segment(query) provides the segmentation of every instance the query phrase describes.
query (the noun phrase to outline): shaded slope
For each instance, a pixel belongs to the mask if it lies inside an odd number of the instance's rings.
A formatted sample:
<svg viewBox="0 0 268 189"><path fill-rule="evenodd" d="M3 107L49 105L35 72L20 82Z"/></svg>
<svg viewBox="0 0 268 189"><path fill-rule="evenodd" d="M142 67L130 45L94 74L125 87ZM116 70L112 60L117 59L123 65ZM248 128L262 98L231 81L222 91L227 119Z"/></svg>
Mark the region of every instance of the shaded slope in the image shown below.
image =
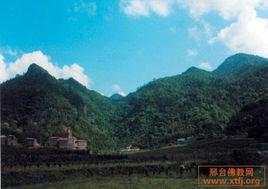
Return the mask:
<svg viewBox="0 0 268 189"><path fill-rule="evenodd" d="M112 149L114 145L107 128L110 128L109 117L111 114L108 110L112 110L112 105L108 98L103 97L94 91L90 91L74 80L58 81L45 70L35 64L32 64L25 75L17 77L1 84L1 102L2 108L1 112L2 122L2 134L15 134L21 140L26 137L34 137L44 143L48 136L61 134L63 126L72 127L76 136L88 140L90 148L96 151L108 149Z"/></svg>
<svg viewBox="0 0 268 189"><path fill-rule="evenodd" d="M235 115L232 118L226 129L226 132L231 135L240 134L245 134L249 136L249 137L253 137L257 139L262 139L266 141L268 141L268 96L267 96L256 102L252 103L251 103L245 106Z"/></svg>

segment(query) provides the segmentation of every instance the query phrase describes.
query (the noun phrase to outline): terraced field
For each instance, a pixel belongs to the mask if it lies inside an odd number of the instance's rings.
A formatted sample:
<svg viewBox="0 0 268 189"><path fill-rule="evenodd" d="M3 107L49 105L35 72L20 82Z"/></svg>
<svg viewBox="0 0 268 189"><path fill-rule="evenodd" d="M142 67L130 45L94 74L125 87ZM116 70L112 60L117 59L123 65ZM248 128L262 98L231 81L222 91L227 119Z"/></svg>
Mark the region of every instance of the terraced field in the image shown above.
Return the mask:
<svg viewBox="0 0 268 189"><path fill-rule="evenodd" d="M253 139L233 138L226 138L220 139L193 141L184 145L174 146L128 154L99 156L93 156L85 153L61 152L61 155L49 154L42 152L38 152L38 156L31 155L30 162L24 162L19 159L17 164L8 165L2 164L2 171L1 175L2 187L21 187L22 189L41 188L68 188L72 189L75 188L135 188L157 188L161 189L170 188L196 188L197 165L204 164L225 164L232 165L237 164L264 165L268 164L267 158L268 144L259 142ZM37 162L33 161L38 157L47 161L45 162ZM27 156L24 154L20 157ZM182 164L184 168L180 168Z"/></svg>

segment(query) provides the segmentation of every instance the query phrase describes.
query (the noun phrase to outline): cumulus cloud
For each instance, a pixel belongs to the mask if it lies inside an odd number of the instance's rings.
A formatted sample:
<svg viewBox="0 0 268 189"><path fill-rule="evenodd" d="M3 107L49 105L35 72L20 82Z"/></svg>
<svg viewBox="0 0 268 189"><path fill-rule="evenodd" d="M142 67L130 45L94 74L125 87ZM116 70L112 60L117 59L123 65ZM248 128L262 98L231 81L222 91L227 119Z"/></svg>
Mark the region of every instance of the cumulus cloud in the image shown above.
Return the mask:
<svg viewBox="0 0 268 189"><path fill-rule="evenodd" d="M212 66L207 62L203 62L199 64L198 67L204 69L208 70L212 70Z"/></svg>
<svg viewBox="0 0 268 189"><path fill-rule="evenodd" d="M0 54L0 82L5 81L8 77L6 71L6 65L4 61L4 58L2 54Z"/></svg>
<svg viewBox="0 0 268 189"><path fill-rule="evenodd" d="M197 0L199 1L193 0L186 0L188 1L182 0L178 0L179 3L183 6L188 9L193 17L198 18L203 15L207 13L212 11L216 11L219 15L225 19L228 19L236 17L247 8L252 8L254 9L259 6L262 5L265 0L212 0Z"/></svg>
<svg viewBox="0 0 268 189"><path fill-rule="evenodd" d="M189 29L188 32L189 36L197 42L200 40L200 32L204 32L207 37L210 44L217 41L225 44L227 48L234 52L243 52L257 54L263 56L268 57L268 18L258 16L257 12L261 9L265 11L268 7L268 0L121 0L121 6L124 13L129 16L148 16L152 13L161 16L168 16L173 8L177 6L184 7L196 21L204 27L203 29L196 26ZM216 32L212 32L213 28L209 23L204 21L201 17L211 12L216 12L222 19L231 21L233 22Z"/></svg>
<svg viewBox="0 0 268 189"><path fill-rule="evenodd" d="M174 1L175 0L121 0L120 2L121 8L124 13L129 16L148 16L152 13L156 14L160 16L167 16L170 14L172 5L173 5Z"/></svg>
<svg viewBox="0 0 268 189"><path fill-rule="evenodd" d="M228 48L234 52L241 52L252 53L267 57L268 57L268 19L261 18L257 16L255 11L251 11L241 14L236 22L231 24L231 25L224 28L217 34L216 38L212 42L219 41L225 44Z"/></svg>
<svg viewBox="0 0 268 189"><path fill-rule="evenodd" d="M120 85L116 84L114 84L113 86L112 84L112 89L114 93L117 93L121 95L122 96L126 96L125 92L123 90Z"/></svg>
<svg viewBox="0 0 268 189"><path fill-rule="evenodd" d="M230 1L222 0L216 0L212 1L202 0L197 1L193 0L183 1L184 0L179 0L180 4L187 8L193 17L198 20L201 16L210 12L213 11L217 12L223 19L227 20L234 19L235 21L229 25L223 28L217 33L215 37L212 36L210 25L204 25L207 32L206 32L209 39L208 41L210 44L216 42L221 42L226 45L227 48L234 52L242 52L261 55L262 56L268 57L268 18L262 18L257 15L257 9L261 8L264 9L268 7L267 0L234 0Z"/></svg>
<svg viewBox="0 0 268 189"><path fill-rule="evenodd" d="M160 16L167 16L170 14L172 7L179 6L184 7L189 10L189 11L193 17L198 19L199 17L212 11L219 13L219 15L225 19L235 18L240 15L240 13L249 8L252 9L268 6L267 0L197 0L140 0L121 0L120 3L122 9L124 13L130 16L149 16L152 12Z"/></svg>
<svg viewBox="0 0 268 189"><path fill-rule="evenodd" d="M0 55L1 53L4 57L6 55L14 57L19 56L17 55L24 53L20 50L16 49L12 49L11 47L7 46L5 47L0 47Z"/></svg>
<svg viewBox="0 0 268 189"><path fill-rule="evenodd" d="M80 66L78 64L66 65L61 68L51 62L49 57L41 52L42 51L35 51L33 52L24 54L13 62L5 63L3 55L0 55L0 82L2 82L8 79L15 77L16 74L22 74L26 72L30 64L35 63L45 69L53 76L58 79L59 78L67 79L68 78L72 77L79 82L85 86L89 88L91 83L91 79L84 73L84 69Z"/></svg>

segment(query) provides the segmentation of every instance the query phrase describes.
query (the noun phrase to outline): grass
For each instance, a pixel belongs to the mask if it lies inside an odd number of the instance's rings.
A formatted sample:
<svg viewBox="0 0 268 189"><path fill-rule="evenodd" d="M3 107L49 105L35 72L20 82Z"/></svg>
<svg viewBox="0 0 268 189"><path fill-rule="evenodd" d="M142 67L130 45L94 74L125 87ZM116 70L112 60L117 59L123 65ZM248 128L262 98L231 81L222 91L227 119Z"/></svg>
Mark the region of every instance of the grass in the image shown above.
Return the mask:
<svg viewBox="0 0 268 189"><path fill-rule="evenodd" d="M77 169L96 168L101 168L118 167L116 166L123 167L133 167L155 165L171 165L177 162L175 161L170 161L166 160L168 161L161 161L141 162L111 162L95 164L78 164L80 163L75 164L71 164L63 165L60 167L56 166L52 166L52 165L49 167L45 165L41 165L40 167L32 166L24 168L23 166L15 166L11 168L2 168L2 171L8 172L11 171L21 172L28 171L37 171L58 170L70 170Z"/></svg>
<svg viewBox="0 0 268 189"><path fill-rule="evenodd" d="M160 175L154 176L152 175L146 176L134 174L130 176L123 175L111 176L99 176L97 174L91 177L81 177L76 174L70 175L64 180L59 182L47 183L11 188L14 189L100 189L169 189L195 189L193 188L204 189L208 187L197 187L197 179L186 177L168 177L163 173ZM95 164L89 164L83 165L79 164L69 165L64 165L61 167L54 166L50 167L43 165L39 168L35 167L30 167L25 169L22 167L15 167L11 169L3 170L6 171L13 171L22 172L27 171L35 173L35 171L49 171L53 172L60 170L74 170L74 171L86 168L96 168L125 167L136 167L150 165L168 165L176 162L169 160L164 161L135 162L111 162ZM163 155L178 154L182 155L186 154L190 155L196 148L190 148L194 146L181 146L177 145L159 149L135 153L129 156L146 156ZM234 146L238 148L242 145L242 141L225 141L220 143L216 141L203 141L198 144L198 150L200 146L208 151L213 152L211 149L218 148L222 148L222 146L226 145L230 146L231 144L236 143ZM186 159L179 162L188 163L194 162L201 163L202 159L191 159L196 157L186 156ZM239 187L234 187L235 189L239 189ZM207 145L207 148L203 145ZM217 189L221 189L219 186Z"/></svg>
<svg viewBox="0 0 268 189"><path fill-rule="evenodd" d="M59 182L42 184L25 186L21 187L9 188L10 189L197 189L195 188L202 189L211 189L211 187L198 187L197 183L197 179L189 178L179 178L157 177L149 177L134 175L130 177L126 176L104 177L80 178L75 178L66 180ZM241 187L225 187L229 189L238 189ZM218 187L216 189L224 189L224 187ZM260 189L264 189L261 186Z"/></svg>

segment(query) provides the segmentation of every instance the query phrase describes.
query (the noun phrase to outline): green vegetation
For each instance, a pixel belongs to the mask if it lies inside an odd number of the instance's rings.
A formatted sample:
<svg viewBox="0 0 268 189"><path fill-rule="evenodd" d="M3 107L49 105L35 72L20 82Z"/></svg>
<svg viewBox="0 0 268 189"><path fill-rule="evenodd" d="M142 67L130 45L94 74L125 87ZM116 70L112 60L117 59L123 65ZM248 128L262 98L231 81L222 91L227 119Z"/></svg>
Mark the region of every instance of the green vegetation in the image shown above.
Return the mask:
<svg viewBox="0 0 268 189"><path fill-rule="evenodd" d="M122 106L122 111L118 123L120 123L117 128L117 137L121 139L121 143L123 146L129 143L133 144L141 148L157 148L165 144L174 143L178 137L183 137L193 135L220 135L223 129L228 123L233 114L237 112L245 105L261 98L268 94L268 60L260 57L242 54L237 54L227 59L219 68L212 72L209 72L192 67L180 75L159 79L151 82L126 97L125 102Z"/></svg>
<svg viewBox="0 0 268 189"><path fill-rule="evenodd" d="M173 188L173 181L179 181L174 183L180 187L186 177L188 181L184 183L188 187L194 185L189 180L196 178L197 170L197 165L204 164L215 164L220 165L224 164L231 165L263 165L267 163L257 152L267 150L268 145L255 139L239 138L231 138L222 139L205 139L197 141L193 141L183 146L172 146L155 150L148 150L137 153L132 153L127 156L113 155L91 155L82 151L61 151L45 149L41 149L37 150L29 149L18 151L6 149L8 151L2 151L1 183L2 187L19 186L26 186L22 188L34 188L59 187L60 183L64 188L66 180L74 181L67 187L74 188L84 187L84 180L88 181L86 184L94 188L102 185L104 189L112 186L119 187L127 187L132 188L137 186L134 182L125 183L127 179L130 181L136 178L143 181L137 185L140 188L149 188L154 186L160 182L167 188ZM118 183L118 178L122 178L122 182ZM40 185L33 185L33 184L45 183ZM180 168L182 164L184 168ZM107 184L103 184L109 181Z"/></svg>
<svg viewBox="0 0 268 189"><path fill-rule="evenodd" d="M227 134L232 135L241 134L239 135L244 134L248 136L268 142L268 126L267 128L268 122L268 96L256 102L252 103L249 104L242 108L237 114L233 116L227 128L226 129Z"/></svg>
<svg viewBox="0 0 268 189"><path fill-rule="evenodd" d="M34 137L43 143L50 136L55 135L59 135L63 133L63 126L67 126L72 128L75 136L88 140L89 148L95 152L111 150L115 148L114 139L112 138L111 129L112 125L110 120L113 115L115 107L109 99L95 92L87 89L73 79L65 80L57 80L53 77L45 70L33 63L29 68L26 74L20 76L1 84L1 103L2 125L1 130L2 134L15 134L22 142L25 137Z"/></svg>
<svg viewBox="0 0 268 189"><path fill-rule="evenodd" d="M30 66L26 74L17 77L1 84L1 94L2 134L15 134L21 141L26 137L34 137L43 143L47 140L48 136L59 135L63 132L63 126L67 126L72 128L76 137L86 139L90 149L97 153L108 153L131 144L142 149L152 149L176 143L176 138L194 135L213 137L223 135L223 130L229 123L231 117L247 104L252 103L268 95L268 60L257 56L238 54L227 58L214 72L209 72L192 67L182 74L155 80L142 87L125 97L116 94L109 98L103 96L96 92L86 88L73 79L63 80L57 80L40 67L34 64ZM261 119L263 125L267 125L267 119ZM242 122L236 121L239 127L244 127Z"/></svg>

